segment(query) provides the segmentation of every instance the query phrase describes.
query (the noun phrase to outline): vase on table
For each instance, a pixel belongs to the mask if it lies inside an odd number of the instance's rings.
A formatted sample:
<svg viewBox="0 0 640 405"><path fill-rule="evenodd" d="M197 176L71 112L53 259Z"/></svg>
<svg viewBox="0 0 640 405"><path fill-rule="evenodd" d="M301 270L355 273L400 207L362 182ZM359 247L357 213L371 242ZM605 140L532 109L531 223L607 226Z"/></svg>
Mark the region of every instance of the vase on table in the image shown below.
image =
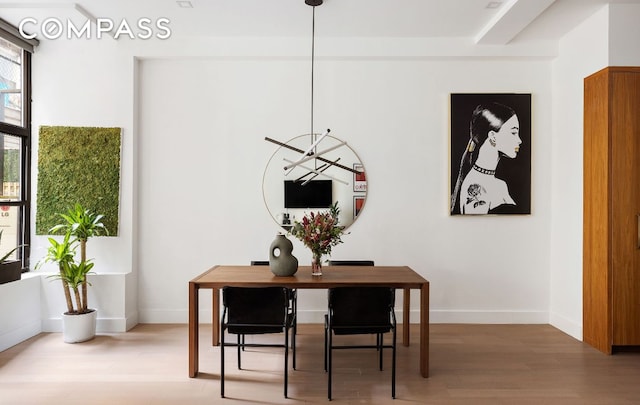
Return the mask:
<svg viewBox="0 0 640 405"><path fill-rule="evenodd" d="M292 255L293 243L282 234L278 234L270 246L269 259L269 265L272 273L277 276L292 276L297 272L298 266L298 261L296 257Z"/></svg>
<svg viewBox="0 0 640 405"><path fill-rule="evenodd" d="M322 254L314 252L313 254L312 263L312 276L322 276Z"/></svg>

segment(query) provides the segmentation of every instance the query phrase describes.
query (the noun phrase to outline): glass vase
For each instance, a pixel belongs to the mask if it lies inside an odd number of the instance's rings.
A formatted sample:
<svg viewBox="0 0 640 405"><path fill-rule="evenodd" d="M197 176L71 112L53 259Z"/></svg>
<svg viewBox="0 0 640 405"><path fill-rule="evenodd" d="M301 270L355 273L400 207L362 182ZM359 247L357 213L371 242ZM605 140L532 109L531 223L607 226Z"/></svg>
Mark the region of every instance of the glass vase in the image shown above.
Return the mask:
<svg viewBox="0 0 640 405"><path fill-rule="evenodd" d="M312 260L312 276L322 276L322 257L323 256L314 254Z"/></svg>

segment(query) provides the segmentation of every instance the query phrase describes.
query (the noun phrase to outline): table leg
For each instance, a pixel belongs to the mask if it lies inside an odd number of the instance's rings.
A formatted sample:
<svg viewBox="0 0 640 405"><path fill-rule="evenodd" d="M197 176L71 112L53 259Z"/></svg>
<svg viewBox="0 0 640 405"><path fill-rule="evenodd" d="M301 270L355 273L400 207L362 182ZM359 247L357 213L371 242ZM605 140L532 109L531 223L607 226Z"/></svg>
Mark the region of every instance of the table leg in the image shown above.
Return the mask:
<svg viewBox="0 0 640 405"><path fill-rule="evenodd" d="M190 282L189 285L189 377L193 378L197 376L198 372L198 365L199 353L198 349L199 341L198 343L199 333L199 315L198 313L199 289L195 282Z"/></svg>
<svg viewBox="0 0 640 405"><path fill-rule="evenodd" d="M403 346L409 346L410 344L410 289L405 287L403 295Z"/></svg>
<svg viewBox="0 0 640 405"><path fill-rule="evenodd" d="M220 341L219 339L220 331L220 314L219 310L220 298L220 290L217 288L213 288L212 291L212 346L218 346Z"/></svg>
<svg viewBox="0 0 640 405"><path fill-rule="evenodd" d="M423 378L428 378L429 374L429 283L427 282L422 285L420 301L420 371Z"/></svg>

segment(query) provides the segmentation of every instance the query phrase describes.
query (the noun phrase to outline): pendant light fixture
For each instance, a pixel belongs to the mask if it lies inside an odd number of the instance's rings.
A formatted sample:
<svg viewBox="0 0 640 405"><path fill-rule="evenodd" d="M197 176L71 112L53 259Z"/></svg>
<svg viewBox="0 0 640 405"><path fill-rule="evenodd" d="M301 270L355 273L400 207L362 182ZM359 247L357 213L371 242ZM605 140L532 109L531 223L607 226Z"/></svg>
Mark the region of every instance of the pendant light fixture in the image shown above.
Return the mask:
<svg viewBox="0 0 640 405"><path fill-rule="evenodd" d="M305 4L306 4L312 7L312 31L311 40L312 38L311 47L311 104L310 102L311 112L310 116L311 120L311 131L312 141L315 136L314 129L314 79L315 45L315 7L319 6L323 4L323 0L305 0ZM331 130L327 129L326 133L321 136L323 139Z"/></svg>
<svg viewBox="0 0 640 405"><path fill-rule="evenodd" d="M340 158L332 161L322 157L322 155L347 144L343 141L338 143L323 150L316 150L318 146L330 133L330 128L321 134L314 133L314 76L315 54L315 7L319 6L323 4L323 0L305 0L305 4L312 7L311 63L311 85L310 116L310 135L311 143L309 147L304 150L300 149L279 141L266 137L265 140L276 144L280 146L300 153L298 159L294 160L285 159L287 164L284 167L286 177L291 172L297 167L302 168L315 177L319 175L333 179L342 183L349 184L341 180L322 172L331 167L336 167L358 175L359 172L350 167L339 164ZM310 167L303 164L311 160L323 162L324 164L319 167ZM303 184L305 184L312 178L308 178ZM305 175L296 180L300 180L308 175Z"/></svg>

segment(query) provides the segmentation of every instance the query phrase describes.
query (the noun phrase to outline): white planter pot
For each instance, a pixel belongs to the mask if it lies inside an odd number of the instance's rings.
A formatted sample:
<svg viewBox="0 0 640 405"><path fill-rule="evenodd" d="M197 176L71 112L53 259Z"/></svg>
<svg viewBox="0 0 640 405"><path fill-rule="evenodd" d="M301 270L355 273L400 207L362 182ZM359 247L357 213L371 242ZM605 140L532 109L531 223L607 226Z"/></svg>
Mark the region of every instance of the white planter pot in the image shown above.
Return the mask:
<svg viewBox="0 0 640 405"><path fill-rule="evenodd" d="M91 312L84 314L68 315L70 314L63 314L63 338L65 343L77 343L87 341L95 338L97 311L93 309Z"/></svg>

